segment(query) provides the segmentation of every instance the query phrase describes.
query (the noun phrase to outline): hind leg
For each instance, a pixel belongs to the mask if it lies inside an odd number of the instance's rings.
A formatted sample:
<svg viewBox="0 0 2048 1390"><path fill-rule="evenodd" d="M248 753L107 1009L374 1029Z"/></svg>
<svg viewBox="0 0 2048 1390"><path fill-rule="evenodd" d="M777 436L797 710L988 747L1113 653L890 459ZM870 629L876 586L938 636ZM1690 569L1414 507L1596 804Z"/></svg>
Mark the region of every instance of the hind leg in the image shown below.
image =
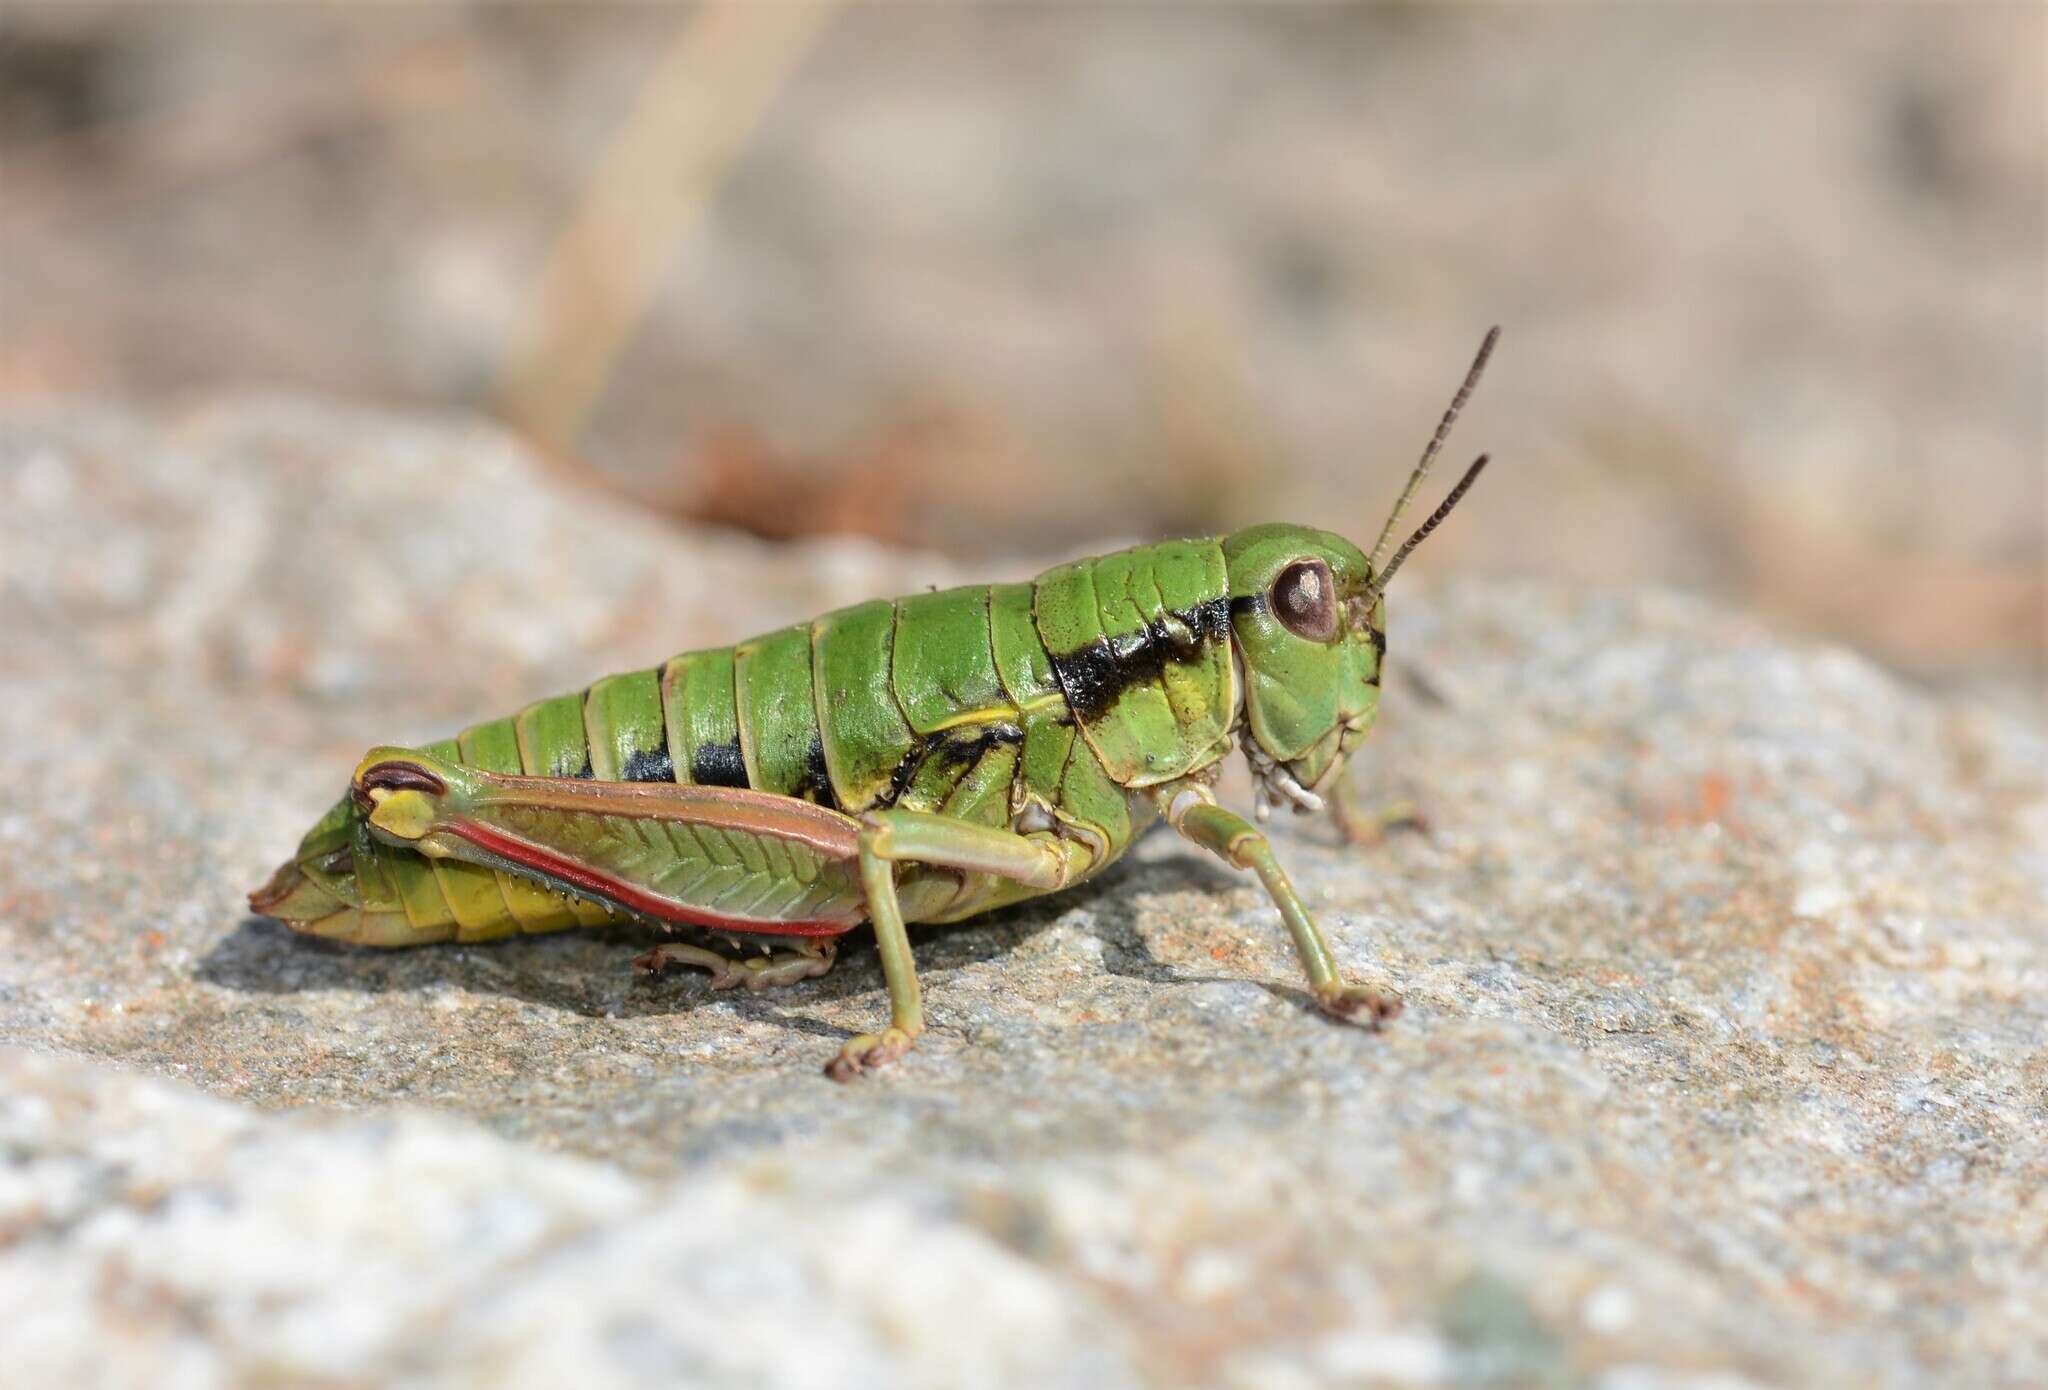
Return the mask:
<svg viewBox="0 0 2048 1390"><path fill-rule="evenodd" d="M707 969L711 973L710 985L715 991L740 987L758 990L788 985L826 974L836 961L837 941L833 938L806 939L794 951L770 952L752 958L732 958L707 946L676 942L660 944L632 960L633 967L642 974L655 975L670 965L693 965Z"/></svg>

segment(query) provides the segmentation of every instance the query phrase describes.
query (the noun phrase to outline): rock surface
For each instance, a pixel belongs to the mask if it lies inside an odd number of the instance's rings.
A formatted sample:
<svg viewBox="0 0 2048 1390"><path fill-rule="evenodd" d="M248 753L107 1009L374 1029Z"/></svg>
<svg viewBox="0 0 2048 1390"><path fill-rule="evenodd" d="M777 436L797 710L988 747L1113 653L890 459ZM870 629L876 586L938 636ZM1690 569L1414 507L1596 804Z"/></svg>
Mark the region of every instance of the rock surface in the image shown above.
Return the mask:
<svg viewBox="0 0 2048 1390"><path fill-rule="evenodd" d="M918 939L933 1032L894 1072L840 1088L817 1065L885 1009L872 948L853 947L832 976L768 996L710 994L700 976L632 977L632 931L376 954L290 936L241 906L372 741L423 739L540 695L858 598L957 578L940 563L847 544L778 550L669 528L557 484L496 433L277 399L146 420L90 412L8 425L0 458L0 732L9 778L0 818L0 1184L0 1361L25 1384L765 1386L1598 1386L1598 1390L2043 1384L2048 1368L2048 819L2042 738L2012 719L1924 698L1848 652L1800 649L1687 598L1496 583L1396 592L1389 712L1363 772L1384 797L1419 799L1434 828L1348 851L1310 821L1282 827L1278 844L1354 977L1402 992L1409 1011L1382 1036L1329 1025L1307 1009L1282 932L1252 886L1157 838L1098 886Z"/></svg>

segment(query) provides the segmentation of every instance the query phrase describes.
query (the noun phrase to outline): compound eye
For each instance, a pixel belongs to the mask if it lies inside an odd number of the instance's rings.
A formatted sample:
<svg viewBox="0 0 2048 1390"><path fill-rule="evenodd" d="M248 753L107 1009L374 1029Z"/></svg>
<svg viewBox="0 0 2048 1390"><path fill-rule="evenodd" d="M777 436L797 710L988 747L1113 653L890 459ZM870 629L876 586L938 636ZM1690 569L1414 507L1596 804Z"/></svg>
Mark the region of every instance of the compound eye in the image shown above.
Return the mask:
<svg viewBox="0 0 2048 1390"><path fill-rule="evenodd" d="M1283 570L1274 583L1270 599L1272 611L1291 633L1311 641L1328 642L1337 635L1337 596L1329 567L1318 558L1293 562Z"/></svg>

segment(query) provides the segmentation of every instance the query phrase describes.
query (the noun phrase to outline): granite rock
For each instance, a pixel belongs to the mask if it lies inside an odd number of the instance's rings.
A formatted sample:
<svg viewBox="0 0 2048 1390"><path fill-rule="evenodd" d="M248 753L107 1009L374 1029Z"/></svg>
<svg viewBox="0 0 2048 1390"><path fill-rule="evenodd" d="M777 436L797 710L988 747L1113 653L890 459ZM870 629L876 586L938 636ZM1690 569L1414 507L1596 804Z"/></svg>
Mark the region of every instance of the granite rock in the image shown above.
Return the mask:
<svg viewBox="0 0 2048 1390"><path fill-rule="evenodd" d="M948 563L847 542L777 548L668 526L569 485L489 428L290 399L236 399L168 416L85 410L8 422L0 443L0 728L9 792L0 813L0 1362L27 1384L773 1386L1586 1386L1606 1390L2048 1382L2048 755L2038 730L1680 595L1498 581L1396 591L1387 714L1361 770L1381 799L1418 801L1430 828L1350 850L1317 821L1281 825L1275 839L1353 977L1403 994L1408 1012L1382 1035L1330 1025L1308 1008L1284 937L1255 887L1160 837L1087 889L917 938L933 1031L899 1068L844 1087L818 1064L885 1011L873 948L855 943L832 975L780 993L712 994L699 976L633 977L637 928L380 954L293 936L242 905L372 742L421 740L536 697L858 598L960 578Z"/></svg>

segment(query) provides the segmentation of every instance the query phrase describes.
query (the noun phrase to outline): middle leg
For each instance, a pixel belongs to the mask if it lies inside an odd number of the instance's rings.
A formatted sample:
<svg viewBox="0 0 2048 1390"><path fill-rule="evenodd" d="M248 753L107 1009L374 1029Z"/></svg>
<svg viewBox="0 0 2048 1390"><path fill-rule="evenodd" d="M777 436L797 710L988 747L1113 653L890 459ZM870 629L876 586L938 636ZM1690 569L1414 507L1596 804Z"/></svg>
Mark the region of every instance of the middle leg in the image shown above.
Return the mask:
<svg viewBox="0 0 2048 1390"><path fill-rule="evenodd" d="M1050 837L1032 836L928 813L888 809L861 817L859 866L891 1003L891 1021L884 1031L852 1038L825 1069L834 1080L845 1081L901 1057L924 1029L921 996L896 886L897 865L910 863L996 875L1050 892L1064 885L1069 878L1068 858Z"/></svg>

